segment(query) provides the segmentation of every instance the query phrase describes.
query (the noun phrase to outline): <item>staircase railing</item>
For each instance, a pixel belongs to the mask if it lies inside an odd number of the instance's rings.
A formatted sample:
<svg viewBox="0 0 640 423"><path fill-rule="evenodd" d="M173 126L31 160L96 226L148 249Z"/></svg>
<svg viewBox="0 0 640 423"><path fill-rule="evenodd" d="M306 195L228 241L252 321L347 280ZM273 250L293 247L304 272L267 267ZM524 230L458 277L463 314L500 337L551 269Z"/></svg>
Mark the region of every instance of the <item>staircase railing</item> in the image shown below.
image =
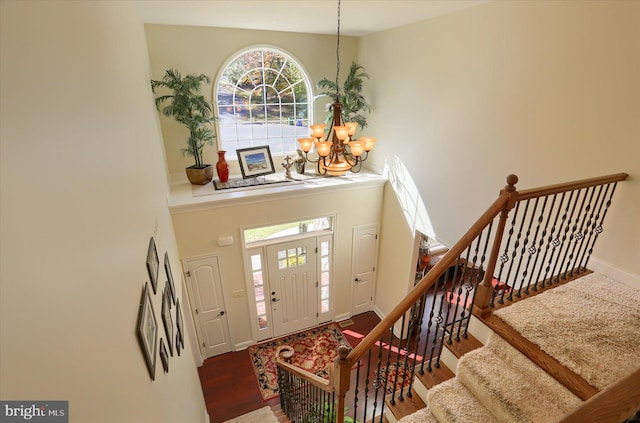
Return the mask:
<svg viewBox="0 0 640 423"><path fill-rule="evenodd" d="M287 379L289 373L296 373L279 362L278 367L282 373L281 396L282 407L294 422L303 422L312 410L327 410L317 422L382 422L387 403L393 406L412 397L414 376L431 373L441 367L441 352L445 343L451 345L466 337L471 313L487 314L494 308L542 290L548 286L566 281L585 272L595 243L603 229L603 224L617 183L628 176L621 173L612 175L518 192L514 189L518 179L514 174L507 177L507 184L494 202L460 239L424 276L395 308L351 351L340 350L329 381L315 383L303 374L295 374L305 381ZM321 393L305 392L307 385L312 385L333 396L328 401Z"/></svg>

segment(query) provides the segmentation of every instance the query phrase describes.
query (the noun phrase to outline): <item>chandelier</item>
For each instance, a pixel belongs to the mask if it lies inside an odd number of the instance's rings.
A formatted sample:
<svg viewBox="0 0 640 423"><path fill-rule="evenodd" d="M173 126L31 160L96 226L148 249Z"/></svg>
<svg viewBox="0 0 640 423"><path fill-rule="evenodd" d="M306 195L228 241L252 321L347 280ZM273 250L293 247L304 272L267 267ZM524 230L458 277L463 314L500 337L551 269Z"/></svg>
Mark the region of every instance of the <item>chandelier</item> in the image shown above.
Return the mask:
<svg viewBox="0 0 640 423"><path fill-rule="evenodd" d="M333 114L331 124L325 136L326 124L310 124L311 136L297 139L307 161L316 165L316 172L321 175L336 176L344 175L348 171L356 173L360 171L363 163L367 158L369 152L374 146L376 139L371 137L361 137L357 140L353 138L358 126L357 122L343 122L342 105L340 101L340 87L339 83L340 63L339 53L340 49L340 0L338 0L337 25L337 36L336 59L337 64L336 79L336 101L329 107ZM314 145L318 158L313 160L308 155Z"/></svg>

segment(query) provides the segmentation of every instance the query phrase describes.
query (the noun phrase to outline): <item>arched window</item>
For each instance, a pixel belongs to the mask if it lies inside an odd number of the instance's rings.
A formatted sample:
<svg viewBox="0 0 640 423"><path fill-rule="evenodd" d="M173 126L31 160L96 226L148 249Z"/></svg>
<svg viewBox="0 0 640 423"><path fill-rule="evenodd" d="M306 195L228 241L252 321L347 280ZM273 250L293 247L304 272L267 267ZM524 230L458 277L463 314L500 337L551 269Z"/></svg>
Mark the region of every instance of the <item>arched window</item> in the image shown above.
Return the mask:
<svg viewBox="0 0 640 423"><path fill-rule="evenodd" d="M227 151L230 158L235 158L237 149L268 145L273 155L295 154L298 147L297 138L309 136L309 117L311 113L311 86L309 80L302 68L287 54L272 48L254 48L242 52L233 58L223 70L216 85L216 91L219 132L218 137L218 148Z"/></svg>

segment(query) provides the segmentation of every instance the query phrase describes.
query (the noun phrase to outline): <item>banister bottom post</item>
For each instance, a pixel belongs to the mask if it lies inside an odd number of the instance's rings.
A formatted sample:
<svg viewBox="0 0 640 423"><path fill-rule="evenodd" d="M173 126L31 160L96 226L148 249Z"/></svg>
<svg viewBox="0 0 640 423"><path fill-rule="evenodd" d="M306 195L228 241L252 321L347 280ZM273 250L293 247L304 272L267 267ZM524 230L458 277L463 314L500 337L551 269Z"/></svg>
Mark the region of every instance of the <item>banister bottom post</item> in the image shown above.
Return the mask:
<svg viewBox="0 0 640 423"><path fill-rule="evenodd" d="M336 376L335 381L335 389L337 396L336 423L343 423L345 416L345 396L350 387L351 364L347 358L350 351L349 347L343 345L338 348L338 357L335 359L334 366Z"/></svg>
<svg viewBox="0 0 640 423"><path fill-rule="evenodd" d="M473 306L473 312L475 315L482 316L489 314L490 310L490 305L491 299L493 295L493 286L491 285L487 286L486 284L482 283L477 286L476 291L475 298Z"/></svg>

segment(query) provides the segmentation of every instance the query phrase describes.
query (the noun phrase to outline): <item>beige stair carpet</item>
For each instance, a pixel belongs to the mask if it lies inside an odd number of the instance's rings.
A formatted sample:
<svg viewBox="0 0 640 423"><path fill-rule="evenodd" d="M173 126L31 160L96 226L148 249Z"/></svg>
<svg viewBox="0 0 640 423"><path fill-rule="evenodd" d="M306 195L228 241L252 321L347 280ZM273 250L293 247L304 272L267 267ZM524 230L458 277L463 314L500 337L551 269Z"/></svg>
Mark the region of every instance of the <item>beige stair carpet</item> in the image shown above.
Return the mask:
<svg viewBox="0 0 640 423"><path fill-rule="evenodd" d="M454 378L437 385L431 388L428 393L428 408L435 419L439 422L474 423L482 422L485 423L497 423L499 422L483 404L456 378Z"/></svg>
<svg viewBox="0 0 640 423"><path fill-rule="evenodd" d="M230 420L224 423L278 423L278 420L273 412L270 407L267 406Z"/></svg>
<svg viewBox="0 0 640 423"><path fill-rule="evenodd" d="M601 389L631 373L640 366L640 291L600 274L593 273L495 312L495 314L532 342L536 344L545 352L582 377L596 388Z"/></svg>
<svg viewBox="0 0 640 423"><path fill-rule="evenodd" d="M467 354L459 360L457 371L457 379L501 422L548 422L555 421L580 405L582 401L557 381L500 337L494 333L486 346Z"/></svg>

